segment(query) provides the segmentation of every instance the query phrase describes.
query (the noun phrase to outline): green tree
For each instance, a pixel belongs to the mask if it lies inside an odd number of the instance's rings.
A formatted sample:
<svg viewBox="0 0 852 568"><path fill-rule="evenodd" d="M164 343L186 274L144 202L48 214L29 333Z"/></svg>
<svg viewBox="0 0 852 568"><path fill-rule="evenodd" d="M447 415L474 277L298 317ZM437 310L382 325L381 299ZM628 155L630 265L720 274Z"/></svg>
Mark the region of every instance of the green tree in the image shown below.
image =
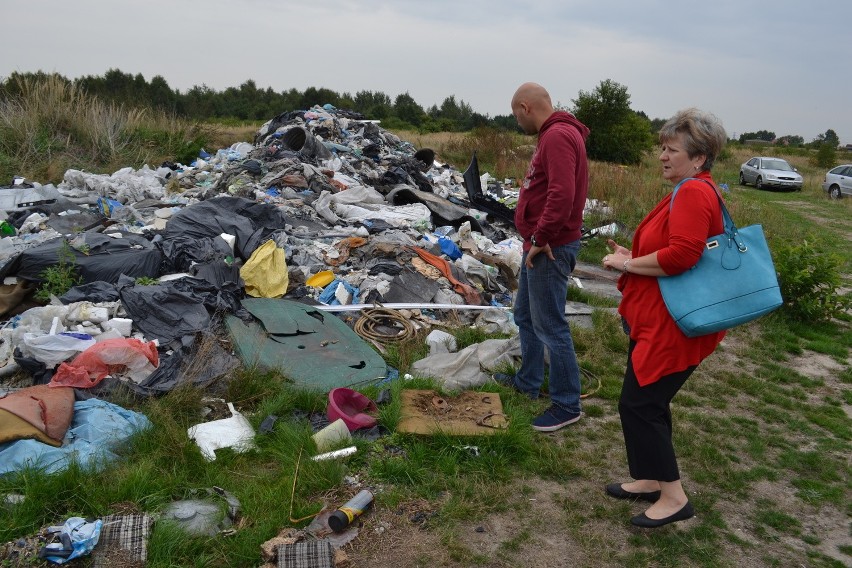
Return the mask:
<svg viewBox="0 0 852 568"><path fill-rule="evenodd" d="M397 96L394 102L393 112L396 117L405 122L414 126L419 126L423 121L425 114L422 107L406 92Z"/></svg>
<svg viewBox="0 0 852 568"><path fill-rule="evenodd" d="M580 91L577 99L573 100L575 116L590 128L591 132L586 144L588 156L593 159L624 164L639 164L645 152L651 149L654 143L650 128L650 121L630 108L630 98L626 87L607 78L592 92Z"/></svg>
<svg viewBox="0 0 852 568"><path fill-rule="evenodd" d="M392 113L392 104L389 96L383 92L377 91L358 91L354 98L353 110L357 111L369 119L381 120L386 118Z"/></svg>
<svg viewBox="0 0 852 568"><path fill-rule="evenodd" d="M794 135L785 135L775 140L775 144L781 146L802 146L804 143L804 139L802 136Z"/></svg>
<svg viewBox="0 0 852 568"><path fill-rule="evenodd" d="M773 142L776 138L775 133L770 131L765 130L761 130L756 132L747 132L740 135L738 139L740 143L744 143L748 140L760 140L768 142Z"/></svg>

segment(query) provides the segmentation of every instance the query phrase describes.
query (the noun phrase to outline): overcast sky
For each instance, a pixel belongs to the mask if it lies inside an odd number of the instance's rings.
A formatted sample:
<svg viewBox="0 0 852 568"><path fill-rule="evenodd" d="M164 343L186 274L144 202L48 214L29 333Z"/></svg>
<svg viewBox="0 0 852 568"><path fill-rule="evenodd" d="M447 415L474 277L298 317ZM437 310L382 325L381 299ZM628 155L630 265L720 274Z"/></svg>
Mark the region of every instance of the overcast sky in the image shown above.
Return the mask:
<svg viewBox="0 0 852 568"><path fill-rule="evenodd" d="M393 99L406 91L425 109L453 95L484 115L510 114L509 101L518 84L532 80L547 87L555 103L570 107L580 91L591 92L606 78L627 86L632 108L655 118L667 118L679 109L694 106L717 114L731 137L759 130L804 136L806 142L833 128L843 144L852 143L852 0L584 0L417 0L206 0L151 0L128 2L121 0L0 0L0 78L16 72L55 71L71 79L86 75L101 75L112 68L150 79L158 74L181 93L198 84L221 90L253 79L260 89L284 90L323 87L339 92L382 91Z"/></svg>

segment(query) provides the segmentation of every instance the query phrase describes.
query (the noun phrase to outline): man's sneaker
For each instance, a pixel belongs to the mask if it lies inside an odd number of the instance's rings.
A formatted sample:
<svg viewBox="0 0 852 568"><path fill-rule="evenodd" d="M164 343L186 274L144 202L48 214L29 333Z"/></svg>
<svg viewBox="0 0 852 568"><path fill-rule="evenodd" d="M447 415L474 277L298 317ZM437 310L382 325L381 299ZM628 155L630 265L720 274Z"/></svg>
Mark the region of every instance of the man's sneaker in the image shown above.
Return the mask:
<svg viewBox="0 0 852 568"><path fill-rule="evenodd" d="M554 404L552 404L543 414L532 421L532 426L536 431L545 432L552 432L578 421L582 417L582 412L570 412Z"/></svg>

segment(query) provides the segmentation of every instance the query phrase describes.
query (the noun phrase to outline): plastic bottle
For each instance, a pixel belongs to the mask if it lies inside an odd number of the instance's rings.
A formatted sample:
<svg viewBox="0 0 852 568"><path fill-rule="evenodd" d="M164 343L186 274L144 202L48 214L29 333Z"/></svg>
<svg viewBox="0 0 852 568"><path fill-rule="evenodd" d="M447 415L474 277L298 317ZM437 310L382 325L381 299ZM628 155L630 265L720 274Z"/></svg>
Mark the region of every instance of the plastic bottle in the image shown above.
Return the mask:
<svg viewBox="0 0 852 568"><path fill-rule="evenodd" d="M339 533L343 531L372 504L374 498L372 493L367 490L362 490L349 501L332 513L328 520L328 525L334 532Z"/></svg>

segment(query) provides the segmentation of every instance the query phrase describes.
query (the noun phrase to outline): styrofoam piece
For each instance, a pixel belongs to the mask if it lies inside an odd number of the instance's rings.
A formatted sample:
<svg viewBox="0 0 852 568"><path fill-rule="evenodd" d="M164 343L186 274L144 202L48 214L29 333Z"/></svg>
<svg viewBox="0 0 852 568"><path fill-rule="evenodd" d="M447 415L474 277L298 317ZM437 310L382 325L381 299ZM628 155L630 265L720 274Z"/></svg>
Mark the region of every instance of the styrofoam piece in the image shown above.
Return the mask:
<svg viewBox="0 0 852 568"><path fill-rule="evenodd" d="M233 255L236 238L236 236L227 233L223 233L219 235L222 239L226 241L230 248Z"/></svg>
<svg viewBox="0 0 852 568"><path fill-rule="evenodd" d="M128 318L113 318L103 322L102 327L105 331L114 330L118 332L123 337L131 337L133 320Z"/></svg>

